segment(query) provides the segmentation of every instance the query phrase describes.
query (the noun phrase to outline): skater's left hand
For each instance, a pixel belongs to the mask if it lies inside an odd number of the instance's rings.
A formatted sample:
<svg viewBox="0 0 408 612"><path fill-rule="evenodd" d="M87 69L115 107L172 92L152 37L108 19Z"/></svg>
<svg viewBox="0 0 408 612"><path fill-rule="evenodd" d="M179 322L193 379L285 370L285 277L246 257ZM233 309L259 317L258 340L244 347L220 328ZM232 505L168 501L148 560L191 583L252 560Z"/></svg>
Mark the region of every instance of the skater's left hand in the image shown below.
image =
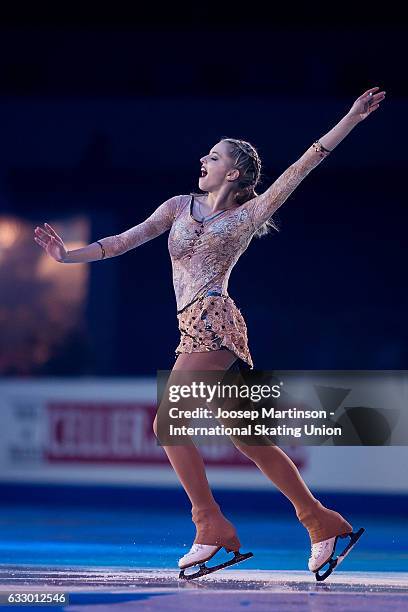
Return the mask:
<svg viewBox="0 0 408 612"><path fill-rule="evenodd" d="M356 120L361 121L367 118L371 113L379 108L379 104L385 97L385 91L378 92L379 87L375 87L366 91L355 101L348 114L348 116L352 117Z"/></svg>

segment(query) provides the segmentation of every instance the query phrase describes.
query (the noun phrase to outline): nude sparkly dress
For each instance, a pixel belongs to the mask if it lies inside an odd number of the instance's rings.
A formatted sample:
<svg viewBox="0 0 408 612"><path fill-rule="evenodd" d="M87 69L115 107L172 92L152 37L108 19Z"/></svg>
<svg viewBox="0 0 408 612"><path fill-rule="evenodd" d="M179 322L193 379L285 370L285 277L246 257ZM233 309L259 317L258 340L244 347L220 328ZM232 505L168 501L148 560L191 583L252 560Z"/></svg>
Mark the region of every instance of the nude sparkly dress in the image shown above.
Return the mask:
<svg viewBox="0 0 408 612"><path fill-rule="evenodd" d="M174 290L177 304L177 317L181 337L174 354L210 351L225 347L231 350L248 368L253 369L253 362L249 349L246 323L238 307L228 293L228 281L233 268L250 243L256 231L269 219L313 168L329 154L310 146L297 161L287 168L265 192L239 206L219 211L203 220L196 219L193 214L194 195L177 195L164 202L144 221L118 235L106 237L101 239L107 257L118 256L152 239L169 230L168 247L172 265Z"/></svg>

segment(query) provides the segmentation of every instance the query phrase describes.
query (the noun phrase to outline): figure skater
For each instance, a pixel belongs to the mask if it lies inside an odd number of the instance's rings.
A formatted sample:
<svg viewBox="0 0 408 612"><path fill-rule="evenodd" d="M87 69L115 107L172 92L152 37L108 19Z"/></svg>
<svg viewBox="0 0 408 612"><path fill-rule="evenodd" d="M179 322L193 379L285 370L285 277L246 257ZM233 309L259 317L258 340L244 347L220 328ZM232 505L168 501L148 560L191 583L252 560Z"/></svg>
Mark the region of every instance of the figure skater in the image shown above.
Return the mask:
<svg viewBox="0 0 408 612"><path fill-rule="evenodd" d="M82 248L68 251L62 239L49 224L35 228L35 241L55 260L62 263L84 263L121 255L170 230L168 243L173 272L180 340L175 352L175 361L172 372L205 371L226 372L235 369L253 369L245 320L227 290L231 270L254 236L261 236L275 227L272 216L310 171L320 164L355 126L375 111L385 97L385 92L374 86L358 97L347 114L326 134L310 146L301 157L286 169L265 192L259 195L254 191L260 176L261 164L257 151L249 142L231 138L223 138L201 159L200 194L177 195L164 202L144 221L120 234L103 238ZM337 512L324 506L310 491L292 460L276 445L246 445L234 439L234 444L261 470L292 503L298 520L308 531L311 543L311 555L307 565L319 581L326 578L350 550L364 529L354 533L351 524ZM163 446L167 456L192 504L192 519L196 528L196 536L190 550L178 561L183 575L186 568L200 564L200 575L226 565L207 568L204 564L222 548L239 556L240 542L234 526L223 514L209 487L202 458L194 443ZM338 538L350 538L349 544L336 560L333 556ZM328 562L329 568L322 576L318 572ZM157 414L153 427L157 436Z"/></svg>

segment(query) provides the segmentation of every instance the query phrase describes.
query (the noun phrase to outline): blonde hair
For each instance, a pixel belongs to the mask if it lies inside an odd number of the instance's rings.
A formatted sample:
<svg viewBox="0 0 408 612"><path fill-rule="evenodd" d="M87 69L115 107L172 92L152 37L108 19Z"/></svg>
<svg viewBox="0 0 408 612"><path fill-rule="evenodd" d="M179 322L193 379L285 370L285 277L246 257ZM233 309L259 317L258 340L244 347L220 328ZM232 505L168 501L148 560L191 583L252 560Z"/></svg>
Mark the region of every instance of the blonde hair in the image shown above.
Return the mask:
<svg viewBox="0 0 408 612"><path fill-rule="evenodd" d="M229 154L235 163L233 167L239 170L240 174L238 181L238 189L235 195L235 199L239 205L241 205L257 196L255 189L261 178L261 172L262 164L258 152L252 144L246 141L227 137L224 137L220 140L229 144ZM271 216L269 219L258 228L254 235L256 237L260 237L270 233L271 229L279 231L279 227L276 225Z"/></svg>

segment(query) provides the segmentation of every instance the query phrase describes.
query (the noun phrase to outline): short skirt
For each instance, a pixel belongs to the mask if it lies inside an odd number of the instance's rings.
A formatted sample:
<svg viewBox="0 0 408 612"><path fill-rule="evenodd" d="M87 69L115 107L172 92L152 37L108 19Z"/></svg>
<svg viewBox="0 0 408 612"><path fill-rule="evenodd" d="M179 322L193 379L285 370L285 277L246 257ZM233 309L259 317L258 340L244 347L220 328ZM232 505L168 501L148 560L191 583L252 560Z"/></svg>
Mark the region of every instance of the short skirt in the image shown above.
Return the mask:
<svg viewBox="0 0 408 612"><path fill-rule="evenodd" d="M223 347L228 348L253 370L253 362L248 346L247 327L244 319L240 311L231 297L214 291L209 291L177 313L178 323L181 336L179 344L175 351L176 356L181 353L203 352L217 350Z"/></svg>

